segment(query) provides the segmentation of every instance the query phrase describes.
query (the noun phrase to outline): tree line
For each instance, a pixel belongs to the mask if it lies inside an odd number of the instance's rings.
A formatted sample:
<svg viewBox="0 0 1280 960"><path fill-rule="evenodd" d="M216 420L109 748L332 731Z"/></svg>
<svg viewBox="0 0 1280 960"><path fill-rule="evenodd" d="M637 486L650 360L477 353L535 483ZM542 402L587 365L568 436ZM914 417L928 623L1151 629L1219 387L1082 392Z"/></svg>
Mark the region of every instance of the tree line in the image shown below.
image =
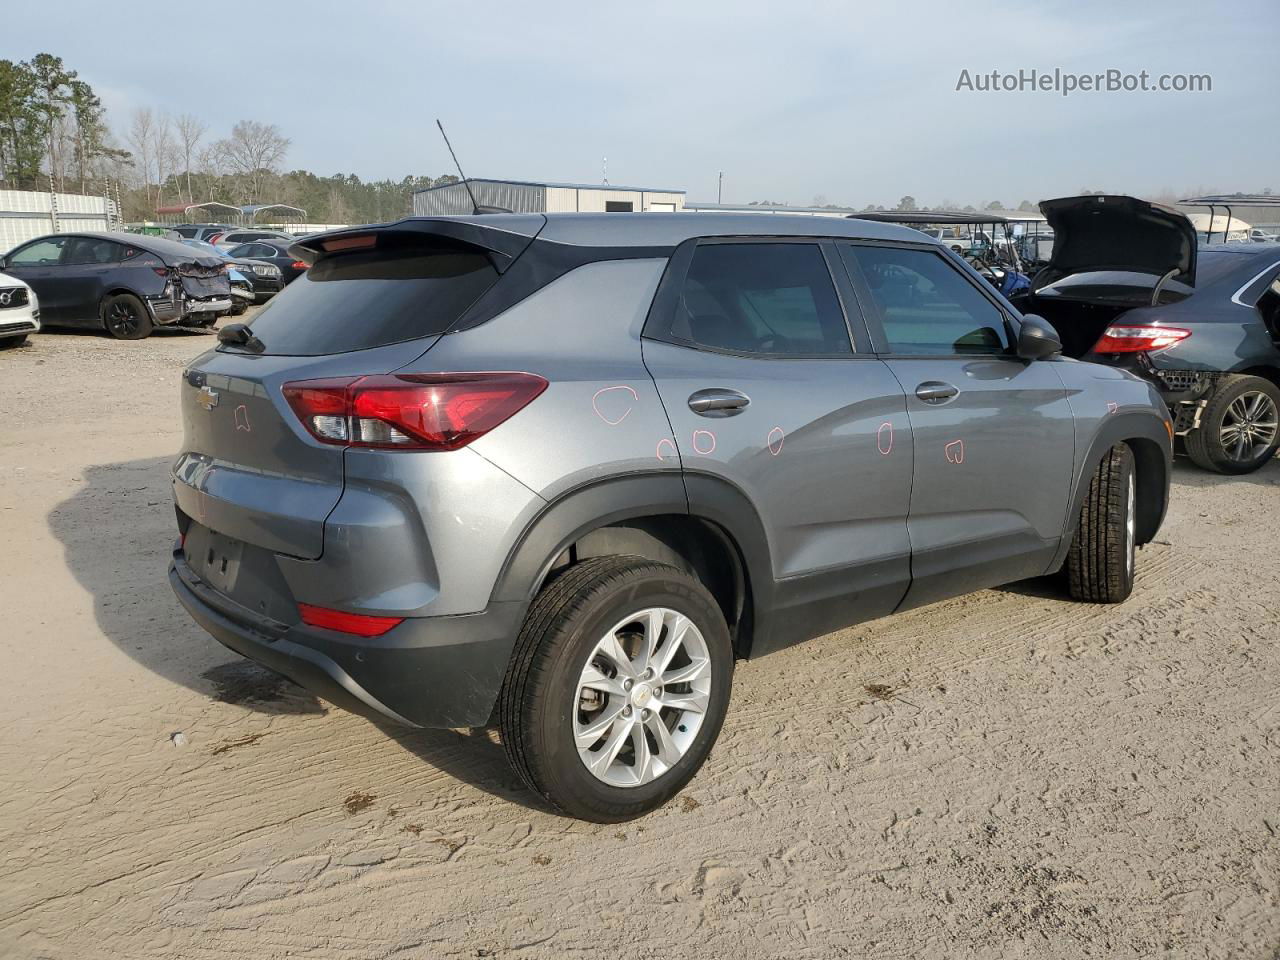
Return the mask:
<svg viewBox="0 0 1280 960"><path fill-rule="evenodd" d="M457 176L407 176L400 180L364 181L354 174L318 175L309 171L283 169L291 142L275 124L242 119L224 136L211 135L209 126L194 114L171 115L144 107L134 110L123 127L113 127L92 87L57 56L41 52L27 61L0 60L0 188L103 194L120 200L125 221L156 220L156 208L214 201L231 204L284 203L305 209L309 222L344 223L375 222L409 214L414 190L457 181Z"/></svg>

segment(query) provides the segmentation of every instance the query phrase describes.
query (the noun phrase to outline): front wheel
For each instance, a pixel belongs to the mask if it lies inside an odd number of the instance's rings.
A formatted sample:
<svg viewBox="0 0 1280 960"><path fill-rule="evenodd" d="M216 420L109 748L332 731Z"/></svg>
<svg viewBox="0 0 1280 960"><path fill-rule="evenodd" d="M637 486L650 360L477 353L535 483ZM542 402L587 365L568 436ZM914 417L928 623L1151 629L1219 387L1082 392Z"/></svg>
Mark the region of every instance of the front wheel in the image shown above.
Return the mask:
<svg viewBox="0 0 1280 960"><path fill-rule="evenodd" d="M508 757L527 785L560 811L582 819L605 823L632 819L660 807L689 782L709 754L727 711L734 662L729 632L716 601L701 583L667 564L627 556L588 559L558 576L534 601L524 623L504 683L499 705L502 738Z"/></svg>
<svg viewBox="0 0 1280 960"><path fill-rule="evenodd" d="M1074 599L1096 603L1118 603L1128 598L1134 586L1136 551L1136 478L1134 457L1129 447L1122 443L1111 448L1096 469L1080 511L1078 527L1070 547L1067 561L1069 592Z"/></svg>
<svg viewBox="0 0 1280 960"><path fill-rule="evenodd" d="M151 318L141 300L131 294L118 294L107 298L102 307L102 318L105 329L115 338L125 340L136 340L143 339L150 335L153 329Z"/></svg>
<svg viewBox="0 0 1280 960"><path fill-rule="evenodd" d="M1185 450L1196 466L1222 474L1244 474L1258 469L1273 458L1280 447L1280 387L1263 378L1251 376L1234 376L1223 381L1211 395L1201 414L1199 427L1186 436Z"/></svg>

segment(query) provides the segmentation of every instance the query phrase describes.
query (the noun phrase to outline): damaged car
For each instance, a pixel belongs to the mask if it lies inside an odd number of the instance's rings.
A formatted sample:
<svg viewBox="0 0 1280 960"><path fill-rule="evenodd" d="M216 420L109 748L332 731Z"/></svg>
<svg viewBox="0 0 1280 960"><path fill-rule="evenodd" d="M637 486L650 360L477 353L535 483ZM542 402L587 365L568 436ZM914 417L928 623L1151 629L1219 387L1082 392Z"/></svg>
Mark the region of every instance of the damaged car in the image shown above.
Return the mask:
<svg viewBox="0 0 1280 960"><path fill-rule="evenodd" d="M118 339L133 340L145 338L158 326L210 327L233 306L226 262L168 239L116 232L112 233L72 233L44 236L19 246L0 259L0 269L28 284L39 297L43 325L104 329Z"/></svg>
<svg viewBox="0 0 1280 960"><path fill-rule="evenodd" d="M1055 235L1050 262L1036 273L1027 292L1010 300L1022 311L1042 315L1059 333L1065 355L1129 371L1154 385L1170 410L1185 453L1201 468L1224 474L1248 474L1272 460L1280 446L1280 244L1199 244L1194 224L1177 209L1127 196L1087 195L1045 201L1039 205Z"/></svg>

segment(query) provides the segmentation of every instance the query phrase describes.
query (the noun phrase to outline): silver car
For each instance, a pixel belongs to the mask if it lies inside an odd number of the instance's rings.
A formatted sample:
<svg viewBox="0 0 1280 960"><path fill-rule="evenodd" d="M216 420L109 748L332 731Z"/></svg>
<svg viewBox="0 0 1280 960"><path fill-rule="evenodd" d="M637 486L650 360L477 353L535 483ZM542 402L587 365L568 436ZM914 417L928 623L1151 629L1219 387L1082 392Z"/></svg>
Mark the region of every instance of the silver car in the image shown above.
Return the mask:
<svg viewBox="0 0 1280 960"><path fill-rule="evenodd" d="M1066 591L1087 602L1122 602L1133 588L1136 547L1154 538L1167 508L1171 450L1170 416L1151 385L1124 371L1066 359L1049 324L1019 314L948 248L908 228L857 220L707 214L430 217L306 237L292 251L314 264L247 325L233 324L183 373L184 448L172 469L179 528L169 579L189 613L220 642L354 711L416 727L498 726L510 759L528 786L565 814L607 823L642 815L673 797L706 760L727 711L734 664L846 626L985 587L1062 571Z"/></svg>

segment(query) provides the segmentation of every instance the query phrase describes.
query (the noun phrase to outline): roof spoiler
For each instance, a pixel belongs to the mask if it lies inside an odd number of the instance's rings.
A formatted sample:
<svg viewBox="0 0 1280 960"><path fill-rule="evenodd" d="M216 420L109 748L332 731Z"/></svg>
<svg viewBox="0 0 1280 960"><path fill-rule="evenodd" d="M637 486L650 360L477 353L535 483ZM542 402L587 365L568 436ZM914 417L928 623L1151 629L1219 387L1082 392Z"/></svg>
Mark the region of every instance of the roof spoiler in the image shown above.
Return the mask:
<svg viewBox="0 0 1280 960"><path fill-rule="evenodd" d="M328 255L377 248L380 237L419 234L424 238L434 237L449 240L485 251L500 274L505 272L545 226L547 218L540 214L509 215L500 222L491 223L451 218L410 218L390 223L370 225L317 234L303 238L289 247L289 255L309 265Z"/></svg>

